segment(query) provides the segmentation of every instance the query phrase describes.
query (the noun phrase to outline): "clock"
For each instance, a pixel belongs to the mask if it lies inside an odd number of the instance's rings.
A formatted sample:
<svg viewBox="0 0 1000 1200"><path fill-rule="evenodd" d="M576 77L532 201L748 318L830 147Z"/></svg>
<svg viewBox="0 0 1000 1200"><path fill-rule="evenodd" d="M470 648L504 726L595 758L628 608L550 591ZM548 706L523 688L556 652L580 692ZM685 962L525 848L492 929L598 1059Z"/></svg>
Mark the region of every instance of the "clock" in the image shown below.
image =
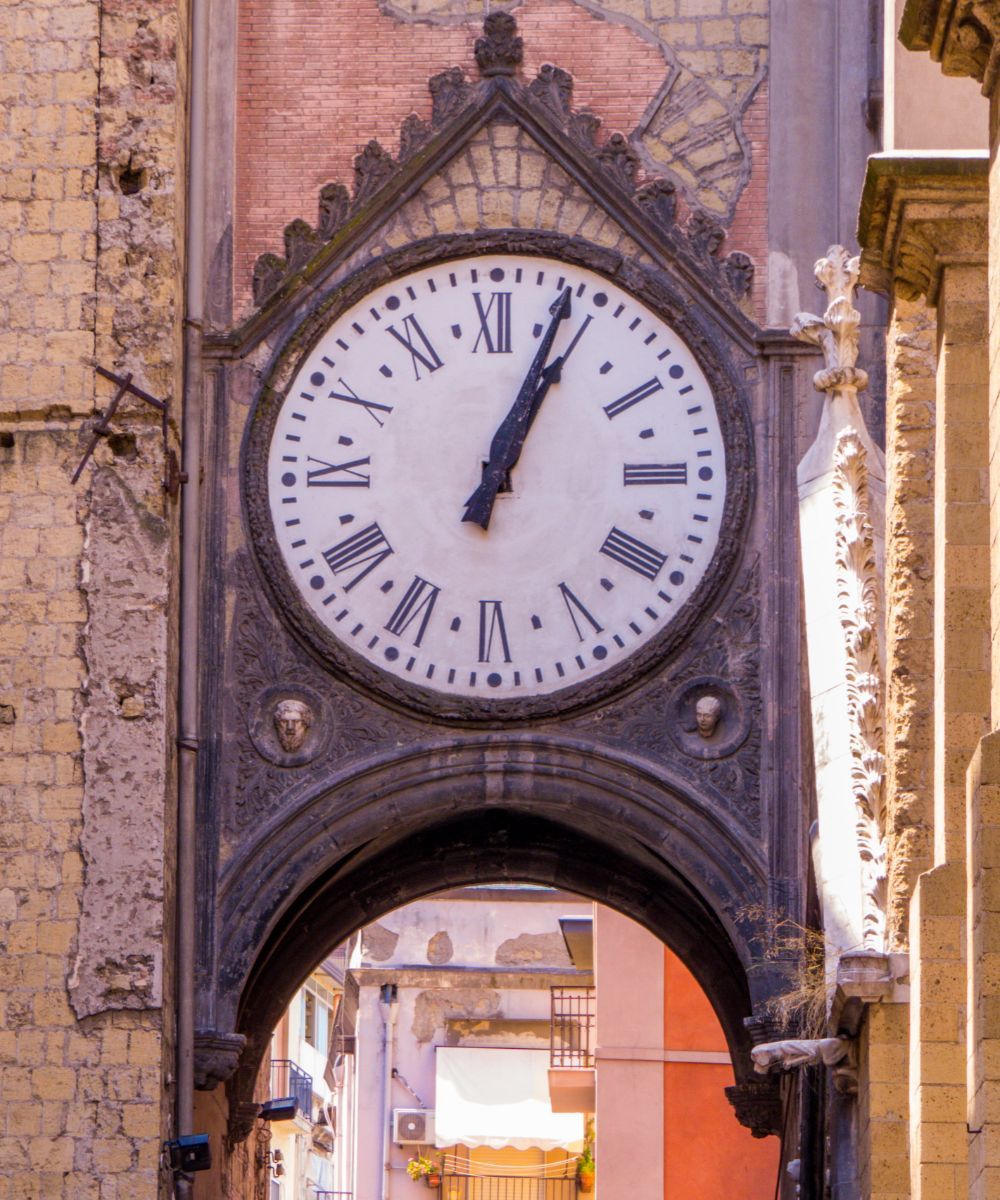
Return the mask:
<svg viewBox="0 0 1000 1200"><path fill-rule="evenodd" d="M267 485L256 490L263 564L284 606L315 647L350 674L394 697L456 715L518 714L542 710L613 683L687 624L709 577L718 577L720 540L734 516L727 462L726 420L698 356L650 304L583 264L535 254L484 253L427 264L373 288L320 327L280 389L268 393L252 434Z"/></svg>

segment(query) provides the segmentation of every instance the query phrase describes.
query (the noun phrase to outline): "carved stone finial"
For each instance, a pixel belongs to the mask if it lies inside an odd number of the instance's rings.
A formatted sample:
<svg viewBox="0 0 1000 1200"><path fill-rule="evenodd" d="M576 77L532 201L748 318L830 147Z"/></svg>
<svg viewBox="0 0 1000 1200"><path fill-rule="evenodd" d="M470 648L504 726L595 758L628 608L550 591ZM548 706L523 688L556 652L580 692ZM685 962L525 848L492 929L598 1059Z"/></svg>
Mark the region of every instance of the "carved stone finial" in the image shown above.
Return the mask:
<svg viewBox="0 0 1000 1200"><path fill-rule="evenodd" d="M838 434L834 458L833 497L836 525L836 558L838 607L845 641L847 698L850 729L852 791L854 795L858 846L862 867L862 913L864 945L868 949L884 949L887 881L885 821L883 791L885 765L882 674L877 632L880 626L880 588L869 497L867 453L858 432L849 426Z"/></svg>
<svg viewBox="0 0 1000 1200"><path fill-rule="evenodd" d="M350 207L350 198L347 188L341 184L332 182L324 185L319 194L317 232L324 240L329 240L345 221Z"/></svg>
<svg viewBox="0 0 1000 1200"><path fill-rule="evenodd" d="M585 108L571 113L568 128L569 134L576 143L588 150L592 150L602 122L600 118L589 109Z"/></svg>
<svg viewBox="0 0 1000 1200"><path fill-rule="evenodd" d="M849 1039L841 1037L814 1039L789 1039L756 1045L750 1052L755 1071L764 1076L776 1070L788 1070L817 1065L834 1066L846 1058L851 1049L852 1043Z"/></svg>
<svg viewBox="0 0 1000 1200"><path fill-rule="evenodd" d="M455 66L442 71L428 79L428 86L432 99L432 125L437 128L454 118L468 106L473 97L473 91L462 67Z"/></svg>
<svg viewBox="0 0 1000 1200"><path fill-rule="evenodd" d="M596 158L610 175L629 193L633 191L639 164L638 156L624 135L619 132L613 132L597 153Z"/></svg>
<svg viewBox="0 0 1000 1200"><path fill-rule="evenodd" d="M354 206L357 208L379 191L397 170L397 165L391 155L381 145L378 141L373 138L355 158L354 169Z"/></svg>
<svg viewBox="0 0 1000 1200"><path fill-rule="evenodd" d="M675 186L671 181L661 178L656 178L647 183L636 192L635 199L642 209L663 227L670 227L675 223L677 203Z"/></svg>
<svg viewBox="0 0 1000 1200"><path fill-rule="evenodd" d="M817 345L823 350L826 367L814 376L814 384L817 390L829 392L842 388L865 390L868 382L867 372L855 366L859 350L858 330L861 317L853 302L860 269L860 257L850 255L843 246L835 245L814 265L817 284L828 293L828 305L822 318L809 313L799 313L792 322L791 333L797 339Z"/></svg>
<svg viewBox="0 0 1000 1200"><path fill-rule="evenodd" d="M476 60L483 78L498 75L512 76L523 59L523 41L517 34L516 19L509 12L499 11L488 14L484 21L484 36L476 41L474 51Z"/></svg>
<svg viewBox="0 0 1000 1200"><path fill-rule="evenodd" d="M252 290L255 304L259 306L265 302L279 287L285 275L287 265L285 259L273 253L265 253L256 260L253 271L252 284Z"/></svg>

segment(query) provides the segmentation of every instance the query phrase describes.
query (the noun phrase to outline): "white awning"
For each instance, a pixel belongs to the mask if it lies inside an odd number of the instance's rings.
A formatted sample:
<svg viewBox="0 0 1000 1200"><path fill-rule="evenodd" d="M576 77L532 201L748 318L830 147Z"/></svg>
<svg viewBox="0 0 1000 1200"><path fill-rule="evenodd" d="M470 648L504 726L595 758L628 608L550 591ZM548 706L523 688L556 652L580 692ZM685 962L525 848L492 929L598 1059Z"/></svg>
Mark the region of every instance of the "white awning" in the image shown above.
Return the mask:
<svg viewBox="0 0 1000 1200"><path fill-rule="evenodd" d="M438 1047L436 1057L435 1140L438 1148L458 1144L470 1147L502 1147L554 1149L582 1144L584 1119L581 1113L552 1113L548 1083L549 1051L474 1047Z"/></svg>

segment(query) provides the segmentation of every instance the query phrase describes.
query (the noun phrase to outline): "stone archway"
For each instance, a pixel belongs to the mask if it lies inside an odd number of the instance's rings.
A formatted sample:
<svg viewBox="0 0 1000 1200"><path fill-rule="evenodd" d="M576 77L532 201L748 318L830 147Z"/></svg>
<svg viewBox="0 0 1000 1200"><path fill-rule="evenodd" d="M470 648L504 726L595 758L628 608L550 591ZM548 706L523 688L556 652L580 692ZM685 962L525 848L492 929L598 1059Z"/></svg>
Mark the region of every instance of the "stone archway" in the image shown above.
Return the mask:
<svg viewBox="0 0 1000 1200"><path fill-rule="evenodd" d="M734 827L726 827L713 809L636 760L617 759L570 742L489 735L458 744L414 747L302 799L293 813L261 829L254 843L220 879L218 946L214 1001L217 1026L247 1038L238 1066L228 1085L231 1134L238 1139L252 1123L254 1081L272 1029L299 982L323 954L360 927L413 900L450 886L512 879L561 887L614 908L649 928L686 963L712 1003L729 1042L738 1089L757 1086L750 1083L750 1037L744 1022L766 997L773 978L761 960L761 916L766 874Z"/></svg>

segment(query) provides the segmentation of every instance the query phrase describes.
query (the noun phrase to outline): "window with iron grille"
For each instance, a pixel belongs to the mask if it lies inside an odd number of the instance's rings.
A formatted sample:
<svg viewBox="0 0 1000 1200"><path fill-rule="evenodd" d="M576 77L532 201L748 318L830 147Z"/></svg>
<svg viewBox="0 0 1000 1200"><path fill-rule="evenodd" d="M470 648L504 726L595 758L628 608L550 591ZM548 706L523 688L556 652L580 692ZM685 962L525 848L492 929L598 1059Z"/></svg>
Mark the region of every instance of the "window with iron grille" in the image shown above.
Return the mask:
<svg viewBox="0 0 1000 1200"><path fill-rule="evenodd" d="M550 1066L565 1068L582 1068L593 1067L596 1013L596 987L551 987L551 1007Z"/></svg>

